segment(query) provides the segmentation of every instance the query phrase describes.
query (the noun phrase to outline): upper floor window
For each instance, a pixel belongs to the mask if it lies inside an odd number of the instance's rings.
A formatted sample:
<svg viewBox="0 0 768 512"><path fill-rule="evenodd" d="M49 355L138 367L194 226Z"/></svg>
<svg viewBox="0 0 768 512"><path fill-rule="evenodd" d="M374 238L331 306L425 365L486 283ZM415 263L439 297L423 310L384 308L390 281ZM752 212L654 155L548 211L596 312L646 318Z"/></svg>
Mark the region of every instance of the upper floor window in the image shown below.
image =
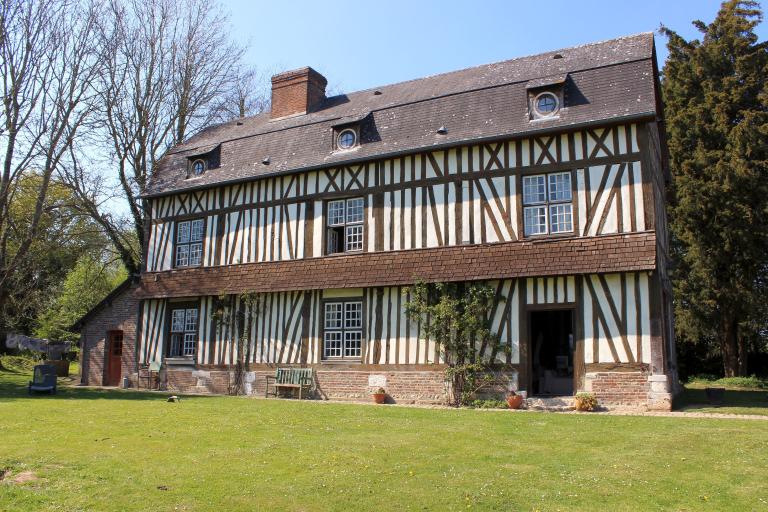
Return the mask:
<svg viewBox="0 0 768 512"><path fill-rule="evenodd" d="M573 231L571 173L567 172L556 173L527 176L523 176L524 232L526 236L564 233Z"/></svg>
<svg viewBox="0 0 768 512"><path fill-rule="evenodd" d="M202 261L204 223L204 219L194 219L196 220L182 221L177 224L175 251L175 267L188 267L201 265Z"/></svg>
<svg viewBox="0 0 768 512"><path fill-rule="evenodd" d="M171 308L171 317L170 340L168 351L168 357L185 357L194 356L197 343L198 313L197 307L177 307Z"/></svg>
<svg viewBox="0 0 768 512"><path fill-rule="evenodd" d="M191 166L191 176L194 177L201 176L205 172L206 168L206 163L203 159L198 159L193 162Z"/></svg>
<svg viewBox="0 0 768 512"><path fill-rule="evenodd" d="M346 252L361 251L363 247L364 223L364 198L348 198L350 199L335 200L327 202L327 254Z"/></svg>
<svg viewBox="0 0 768 512"><path fill-rule="evenodd" d="M361 353L363 318L363 312L362 301L357 300L353 301L325 302L324 311L323 354L324 358L361 358Z"/></svg>
<svg viewBox="0 0 768 512"><path fill-rule="evenodd" d="M556 114L559 109L559 98L551 92L543 92L534 97L534 109L539 116L546 117Z"/></svg>
<svg viewBox="0 0 768 512"><path fill-rule="evenodd" d="M342 150L351 148L355 146L357 142L357 134L355 130L347 128L341 131L337 138L337 147Z"/></svg>

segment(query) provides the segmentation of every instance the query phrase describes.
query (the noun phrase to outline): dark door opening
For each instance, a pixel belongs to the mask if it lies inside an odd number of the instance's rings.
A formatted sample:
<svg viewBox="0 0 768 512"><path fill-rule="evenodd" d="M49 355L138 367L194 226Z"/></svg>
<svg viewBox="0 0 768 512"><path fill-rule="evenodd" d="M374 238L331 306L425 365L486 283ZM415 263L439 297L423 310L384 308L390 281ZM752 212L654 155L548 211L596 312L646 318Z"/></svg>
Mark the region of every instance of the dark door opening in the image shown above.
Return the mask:
<svg viewBox="0 0 768 512"><path fill-rule="evenodd" d="M111 331L108 333L107 354L107 363L106 386L117 386L120 384L121 372L121 361L123 346L123 331Z"/></svg>
<svg viewBox="0 0 768 512"><path fill-rule="evenodd" d="M530 328L532 348L532 391L534 395L543 396L564 396L573 394L574 359L573 310L553 310L535 311L530 313Z"/></svg>

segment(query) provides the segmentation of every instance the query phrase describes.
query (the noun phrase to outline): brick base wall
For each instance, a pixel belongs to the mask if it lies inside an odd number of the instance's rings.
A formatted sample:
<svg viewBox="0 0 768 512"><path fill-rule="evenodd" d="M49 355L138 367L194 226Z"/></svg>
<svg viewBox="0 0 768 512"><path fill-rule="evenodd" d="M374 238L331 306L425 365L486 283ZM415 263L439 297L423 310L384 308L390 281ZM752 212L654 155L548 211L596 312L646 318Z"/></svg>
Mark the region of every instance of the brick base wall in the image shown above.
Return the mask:
<svg viewBox="0 0 768 512"><path fill-rule="evenodd" d="M647 372L601 372L597 373L587 373L585 390L595 393L600 405L615 406L626 406L646 408L649 398L649 386Z"/></svg>
<svg viewBox="0 0 768 512"><path fill-rule="evenodd" d="M443 370L425 370L369 371L318 369L314 372L315 388L312 393L313 398L329 400L369 401L373 391L382 386L386 389L390 401L394 403L442 404L446 403L447 397ZM169 368L162 378L164 385L168 390L183 393L199 393L226 394L235 375L226 370L215 370L173 369ZM244 387L247 395L265 396L267 376L274 376L274 370L257 370L246 373ZM296 391L287 389L282 391L288 394Z"/></svg>

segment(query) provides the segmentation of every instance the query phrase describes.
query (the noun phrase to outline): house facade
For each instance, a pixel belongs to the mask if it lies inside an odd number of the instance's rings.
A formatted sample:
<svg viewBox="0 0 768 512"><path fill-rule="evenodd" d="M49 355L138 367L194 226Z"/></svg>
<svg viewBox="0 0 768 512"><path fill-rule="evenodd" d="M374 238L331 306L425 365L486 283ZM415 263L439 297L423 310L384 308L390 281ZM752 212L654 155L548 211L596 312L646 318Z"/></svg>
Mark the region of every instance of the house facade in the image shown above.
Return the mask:
<svg viewBox="0 0 768 512"><path fill-rule="evenodd" d="M439 343L425 337L421 323L405 315L410 286L417 282L486 283L496 291L490 322L506 350L478 341L480 356L508 376L508 386L535 396L569 395L582 390L595 392L602 403L668 409L676 377L665 210L665 144L653 35L642 34L326 98L326 79L309 67L272 77L272 112L207 128L165 154L145 193L147 224L144 271L133 297L137 302L134 373L143 364L162 362L164 384L179 391L226 392L237 359L248 359L245 392L260 393L277 366L313 367L319 398L366 400L372 389L383 386L396 402L445 402L444 363Z"/></svg>

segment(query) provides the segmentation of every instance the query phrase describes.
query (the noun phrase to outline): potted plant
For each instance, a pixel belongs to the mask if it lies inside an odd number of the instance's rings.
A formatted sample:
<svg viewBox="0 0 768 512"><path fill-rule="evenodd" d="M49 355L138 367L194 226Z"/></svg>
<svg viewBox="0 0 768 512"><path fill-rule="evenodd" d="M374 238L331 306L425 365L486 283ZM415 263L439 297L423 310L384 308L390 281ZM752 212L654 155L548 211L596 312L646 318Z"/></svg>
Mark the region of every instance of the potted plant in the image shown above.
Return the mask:
<svg viewBox="0 0 768 512"><path fill-rule="evenodd" d="M379 387L373 394L373 396L375 403L379 404L383 404L385 402L386 398L386 391L383 387Z"/></svg>
<svg viewBox="0 0 768 512"><path fill-rule="evenodd" d="M597 399L594 393L588 392L580 392L575 395L574 402L574 406L576 410L581 411L591 411L596 410L598 403Z"/></svg>
<svg viewBox="0 0 768 512"><path fill-rule="evenodd" d="M506 396L506 400L507 404L510 409L519 409L523 403L524 399L523 395L518 394L514 391L510 390Z"/></svg>

